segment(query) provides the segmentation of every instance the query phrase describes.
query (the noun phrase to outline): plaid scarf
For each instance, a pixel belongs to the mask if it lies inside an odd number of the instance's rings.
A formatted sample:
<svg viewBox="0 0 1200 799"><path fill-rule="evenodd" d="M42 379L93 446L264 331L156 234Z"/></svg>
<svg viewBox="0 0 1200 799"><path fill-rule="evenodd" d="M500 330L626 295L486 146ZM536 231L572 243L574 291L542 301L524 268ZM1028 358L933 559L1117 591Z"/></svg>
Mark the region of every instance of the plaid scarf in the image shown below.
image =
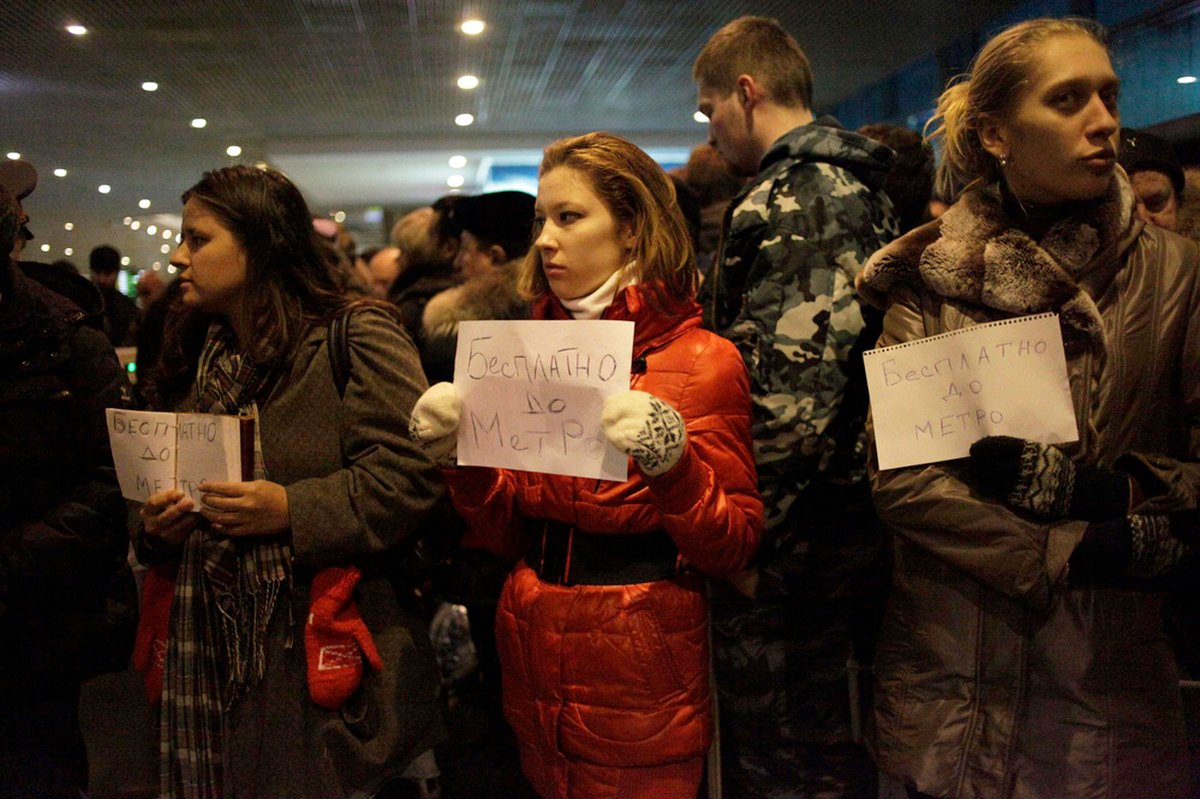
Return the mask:
<svg viewBox="0 0 1200 799"><path fill-rule="evenodd" d="M203 520L184 545L175 594L166 660L160 736L161 771L160 794L188 799L218 799L222 794L222 756L225 733L225 715L242 690L262 679L265 668L265 639L278 599L290 600L291 545L284 539L272 537L236 538L215 534ZM237 350L234 334L223 322L211 323L198 368L193 395L197 412L257 415L256 397L266 388L273 374L257 366L249 356ZM257 423L255 427L254 479L266 478Z"/></svg>

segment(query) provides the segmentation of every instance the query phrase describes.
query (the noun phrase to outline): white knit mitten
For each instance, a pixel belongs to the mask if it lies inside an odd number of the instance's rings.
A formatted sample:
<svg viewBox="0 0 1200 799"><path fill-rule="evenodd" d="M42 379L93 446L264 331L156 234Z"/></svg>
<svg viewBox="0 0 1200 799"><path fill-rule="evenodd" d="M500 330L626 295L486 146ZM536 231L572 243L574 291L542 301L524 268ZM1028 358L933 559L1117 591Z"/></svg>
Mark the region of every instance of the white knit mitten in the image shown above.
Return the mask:
<svg viewBox="0 0 1200 799"><path fill-rule="evenodd" d="M615 447L633 458L643 473L650 476L664 475L678 463L686 446L687 436L683 419L677 411L659 398L642 391L627 391L610 396L605 400L602 413L602 424L607 438Z"/></svg>
<svg viewBox="0 0 1200 799"><path fill-rule="evenodd" d="M449 467L456 465L457 434L462 414L462 398L453 384L448 382L440 382L430 387L418 400L414 406L409 424L409 437L419 443L432 460L440 466Z"/></svg>

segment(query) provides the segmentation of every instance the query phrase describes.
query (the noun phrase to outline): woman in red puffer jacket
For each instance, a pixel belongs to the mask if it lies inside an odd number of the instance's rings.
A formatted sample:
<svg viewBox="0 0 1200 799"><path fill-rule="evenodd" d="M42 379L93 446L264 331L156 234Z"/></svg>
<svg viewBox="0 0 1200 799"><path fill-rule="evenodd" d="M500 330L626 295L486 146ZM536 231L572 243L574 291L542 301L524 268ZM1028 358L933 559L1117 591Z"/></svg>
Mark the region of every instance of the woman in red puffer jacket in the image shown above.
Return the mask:
<svg viewBox="0 0 1200 799"><path fill-rule="evenodd" d="M472 527L466 543L513 556L525 554L505 584L496 620L506 714L517 734L525 774L544 797L695 797L713 725L708 670L707 613L702 574L728 578L743 569L758 544L763 516L751 447L748 384L742 359L729 342L700 328L700 309L693 299L698 278L688 234L668 177L644 152L618 136L595 133L556 142L546 149L540 169L534 247L526 258L524 280L537 319L625 319L635 323L631 390L606 399L602 423L609 442L632 457L629 479L623 483L494 468L464 467L445 470L455 505ZM462 402L452 384L431 387L414 408L411 432L439 460L453 455Z"/></svg>

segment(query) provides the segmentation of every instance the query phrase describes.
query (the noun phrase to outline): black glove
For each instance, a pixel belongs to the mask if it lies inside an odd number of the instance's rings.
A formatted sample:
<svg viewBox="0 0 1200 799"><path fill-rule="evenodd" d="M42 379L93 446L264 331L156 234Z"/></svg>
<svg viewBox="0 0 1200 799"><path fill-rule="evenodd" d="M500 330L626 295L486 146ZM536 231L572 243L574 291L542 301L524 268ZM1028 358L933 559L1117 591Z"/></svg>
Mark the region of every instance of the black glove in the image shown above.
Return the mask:
<svg viewBox="0 0 1200 799"><path fill-rule="evenodd" d="M1072 581L1087 583L1109 583L1127 578L1148 579L1166 576L1194 551L1188 542L1194 538L1194 524L1189 524L1180 516L1135 514L1089 525L1069 560Z"/></svg>
<svg viewBox="0 0 1200 799"><path fill-rule="evenodd" d="M975 442L970 449L970 469L982 492L1000 499L1013 507L1047 519L1072 518L1090 521L1102 521L1124 516L1129 509L1130 495L1129 477L1121 472L1089 466L1077 466L1055 446L1007 436L989 436Z"/></svg>

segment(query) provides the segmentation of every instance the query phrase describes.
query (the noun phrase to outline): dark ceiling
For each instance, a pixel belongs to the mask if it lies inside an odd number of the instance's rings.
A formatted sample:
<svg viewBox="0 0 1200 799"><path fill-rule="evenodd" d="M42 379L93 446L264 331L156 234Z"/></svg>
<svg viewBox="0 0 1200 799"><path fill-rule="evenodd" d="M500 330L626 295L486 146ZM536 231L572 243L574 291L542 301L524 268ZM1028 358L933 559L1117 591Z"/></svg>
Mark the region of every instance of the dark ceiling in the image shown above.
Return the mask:
<svg viewBox="0 0 1200 799"><path fill-rule="evenodd" d="M477 191L489 163L536 161L540 147L560 135L602 128L624 133L646 148L686 148L705 139L705 127L692 119L696 99L689 69L706 38L728 20L745 13L779 17L814 63L817 108L828 107L898 67L1010 10L1016 3L950 0L846 2L612 0L408 0L404 3L366 0L73 0L4 0L0 26L0 144L38 167L40 187L26 202L36 236L30 256L51 261L70 247L81 265L92 246L108 241L132 256L135 268L159 259L162 242L143 233L150 222L170 225L181 193L209 168L237 161L272 163L296 178L318 213L427 202L446 191L450 154L467 155L463 191ZM486 21L487 29L475 38L462 35L457 24L472 14ZM479 88L463 91L454 83L463 72L479 76ZM457 127L453 117L467 111L476 117L472 127ZM75 37L64 30L71 22L86 26L88 34ZM142 223L137 234L121 222L128 215ZM148 79L160 84L153 94L139 88ZM208 120L203 130L189 127L195 116ZM235 159L224 152L231 143L243 148ZM64 179L51 176L56 166L69 170Z"/></svg>

